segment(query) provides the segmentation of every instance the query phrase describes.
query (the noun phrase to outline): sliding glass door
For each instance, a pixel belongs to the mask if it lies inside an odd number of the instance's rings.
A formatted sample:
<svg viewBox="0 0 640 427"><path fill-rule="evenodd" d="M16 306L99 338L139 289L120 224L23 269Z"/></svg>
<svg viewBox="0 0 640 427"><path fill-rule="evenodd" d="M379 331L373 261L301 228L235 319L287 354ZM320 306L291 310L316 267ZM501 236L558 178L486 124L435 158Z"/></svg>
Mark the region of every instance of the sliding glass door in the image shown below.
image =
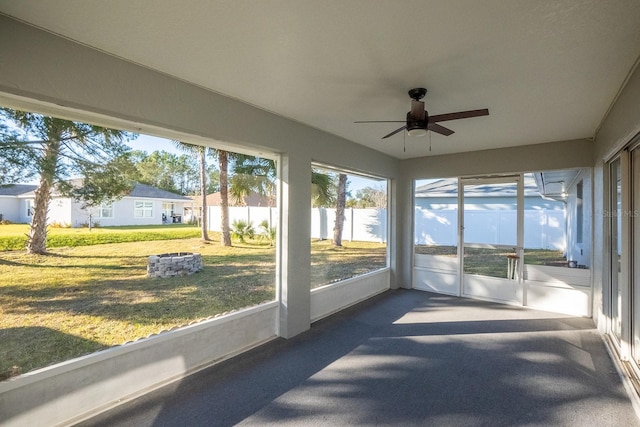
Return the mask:
<svg viewBox="0 0 640 427"><path fill-rule="evenodd" d="M622 219L622 167L620 157L610 164L610 205L608 210L610 221L611 251L611 257L610 261L611 267L611 275L610 279L611 285L611 333L620 341L622 338L622 290L624 283L622 277Z"/></svg>

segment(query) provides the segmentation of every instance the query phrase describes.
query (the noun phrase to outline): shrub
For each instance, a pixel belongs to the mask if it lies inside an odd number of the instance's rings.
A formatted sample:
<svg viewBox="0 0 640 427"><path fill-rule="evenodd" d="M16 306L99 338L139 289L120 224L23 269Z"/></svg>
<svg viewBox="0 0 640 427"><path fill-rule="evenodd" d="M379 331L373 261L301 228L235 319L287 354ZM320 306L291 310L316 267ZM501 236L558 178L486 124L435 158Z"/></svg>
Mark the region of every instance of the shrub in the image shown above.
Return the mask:
<svg viewBox="0 0 640 427"><path fill-rule="evenodd" d="M276 238L277 233L276 232L276 227L270 227L267 220L263 220L259 225L260 229L260 234L259 232L260 239L268 242L270 246L274 246Z"/></svg>
<svg viewBox="0 0 640 427"><path fill-rule="evenodd" d="M70 228L71 226L70 224L63 222L53 222L49 224L49 227L54 228Z"/></svg>
<svg viewBox="0 0 640 427"><path fill-rule="evenodd" d="M237 238L240 242L244 243L246 238L253 239L255 232L252 223L242 220L234 220L232 227L232 237Z"/></svg>

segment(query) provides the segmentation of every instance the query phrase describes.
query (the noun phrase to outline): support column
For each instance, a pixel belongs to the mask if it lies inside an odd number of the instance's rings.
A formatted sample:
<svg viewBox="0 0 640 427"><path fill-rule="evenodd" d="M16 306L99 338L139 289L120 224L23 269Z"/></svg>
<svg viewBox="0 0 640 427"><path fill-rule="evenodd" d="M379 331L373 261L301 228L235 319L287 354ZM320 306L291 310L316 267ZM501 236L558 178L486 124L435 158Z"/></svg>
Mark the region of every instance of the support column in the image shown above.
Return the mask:
<svg viewBox="0 0 640 427"><path fill-rule="evenodd" d="M279 203L281 213L278 230L280 234L280 243L278 252L279 278L278 276L280 306L279 335L285 338L289 338L310 329L310 255L311 201L311 160L303 155L290 153L282 157L280 172L281 176L280 198Z"/></svg>

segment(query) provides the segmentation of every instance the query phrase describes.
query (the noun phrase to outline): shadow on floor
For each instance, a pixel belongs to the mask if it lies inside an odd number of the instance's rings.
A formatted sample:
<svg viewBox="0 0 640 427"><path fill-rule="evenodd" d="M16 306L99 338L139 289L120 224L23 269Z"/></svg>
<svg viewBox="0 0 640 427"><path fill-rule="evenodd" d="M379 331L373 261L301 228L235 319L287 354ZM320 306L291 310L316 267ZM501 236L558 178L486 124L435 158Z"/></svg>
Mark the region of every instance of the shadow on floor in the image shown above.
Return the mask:
<svg viewBox="0 0 640 427"><path fill-rule="evenodd" d="M591 320L417 291L391 291L314 324L310 331L289 340L279 339L151 393L92 419L81 425L144 426L315 425L436 425L441 426L584 425L640 425L615 369Z"/></svg>

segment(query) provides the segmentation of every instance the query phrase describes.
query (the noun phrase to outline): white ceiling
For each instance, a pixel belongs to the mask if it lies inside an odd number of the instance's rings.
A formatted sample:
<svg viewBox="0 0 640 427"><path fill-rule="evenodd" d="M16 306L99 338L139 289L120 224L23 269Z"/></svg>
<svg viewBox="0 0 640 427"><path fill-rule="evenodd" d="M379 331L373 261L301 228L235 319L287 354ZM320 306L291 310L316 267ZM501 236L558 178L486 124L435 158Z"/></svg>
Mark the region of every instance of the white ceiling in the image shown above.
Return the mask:
<svg viewBox="0 0 640 427"><path fill-rule="evenodd" d="M433 0L429 1L367 0L235 0L223 1L125 0L0 0L0 12L104 51L403 159L405 158L592 137L640 54L640 0ZM430 115L489 107L490 116L448 122L444 125L457 132L449 137L433 134L429 151L429 138L406 138L406 152L403 132L385 140L379 139L402 124L353 124L357 120L403 120L411 104L407 92L412 87L427 87L426 106Z"/></svg>

